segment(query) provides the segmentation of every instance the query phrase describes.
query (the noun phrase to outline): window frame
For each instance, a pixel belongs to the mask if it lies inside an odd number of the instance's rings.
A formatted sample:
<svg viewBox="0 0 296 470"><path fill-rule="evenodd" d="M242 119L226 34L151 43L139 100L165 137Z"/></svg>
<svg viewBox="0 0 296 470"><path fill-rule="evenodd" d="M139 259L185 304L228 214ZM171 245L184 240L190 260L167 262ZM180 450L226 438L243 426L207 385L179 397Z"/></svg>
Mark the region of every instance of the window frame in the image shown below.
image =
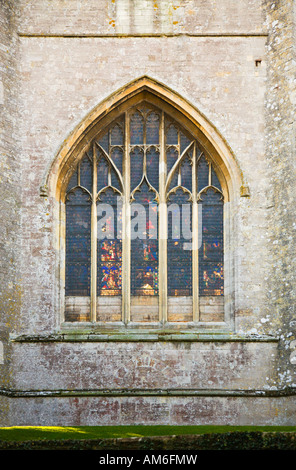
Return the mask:
<svg viewBox="0 0 296 470"><path fill-rule="evenodd" d="M88 134L87 142L75 148L75 158L71 159L71 165L64 165L64 176L60 181L60 205L59 209L60 229L60 247L59 251L60 255L60 283L59 287L60 295L60 312L61 324L66 325L64 314L65 296L64 292L65 286L65 190L74 168L81 159L90 143L101 132L105 129L122 114L126 114L133 107L144 101L162 110L162 116L166 113L174 119L193 136L198 145L214 166L217 175L220 181L224 198L224 209L229 201L228 185L221 168L215 162L208 149L204 148L205 139L199 139L204 133L191 121L173 106L161 98L149 93L145 92L136 95L105 114L98 125L94 126ZM193 289L194 307L194 313L193 322L189 322L185 325L178 323L168 322L167 315L167 284L165 280L166 273L162 272L159 276L163 276L162 287L159 291L159 323L130 322L130 275L125 276L123 313L122 322L102 322L96 320L96 294L92 296L92 311L91 322L79 322L79 328L86 327L90 324L100 327L120 327L124 326L148 328L161 326L183 328L201 327L206 326L224 328L231 325L233 310L229 302L224 314L224 321L214 322L204 322L199 319L199 297L197 289ZM229 253L228 247L230 228L230 222L229 211L224 210L223 223L224 251L225 287L225 294L229 294L229 283L232 266L230 258L225 253ZM166 272L166 237L159 237L163 239L163 249L158 250L162 255L159 264ZM159 218L166 221L166 204L161 198ZM198 280L198 253L194 265L194 275ZM198 215L196 201L194 201L193 217L196 222ZM127 258L121 270L130 270L129 262ZM96 277L93 273L95 268L93 263L92 269L93 289L96 282ZM165 153L164 143L160 142L161 154ZM163 224L159 224L160 229L163 233L166 229ZM127 237L123 237L123 242L128 244ZM164 129L160 132L164 140ZM126 129L126 135L130 135L128 129ZM125 171L126 178L130 172ZM129 204L125 207L128 213ZM125 248L125 254L130 252ZM125 119L126 126L129 120ZM160 181L160 187L164 186ZM192 193L196 193L192 187ZM125 195L129 196L127 190ZM126 217L130 217L127 212Z"/></svg>

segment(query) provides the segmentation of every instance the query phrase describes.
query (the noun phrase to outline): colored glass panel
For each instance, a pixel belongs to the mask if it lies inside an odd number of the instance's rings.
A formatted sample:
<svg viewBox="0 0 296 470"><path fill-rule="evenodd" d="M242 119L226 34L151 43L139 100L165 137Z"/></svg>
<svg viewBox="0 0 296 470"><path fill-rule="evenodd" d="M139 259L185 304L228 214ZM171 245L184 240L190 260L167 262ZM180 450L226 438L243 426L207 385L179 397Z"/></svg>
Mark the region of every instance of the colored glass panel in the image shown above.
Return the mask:
<svg viewBox="0 0 296 470"><path fill-rule="evenodd" d="M108 154L109 152L109 132L107 132L102 136L98 139L99 146L100 145Z"/></svg>
<svg viewBox="0 0 296 470"><path fill-rule="evenodd" d="M122 149L118 147L115 147L111 149L111 151L110 156L115 165L121 174L122 174L123 156L123 151Z"/></svg>
<svg viewBox="0 0 296 470"><path fill-rule="evenodd" d="M221 185L219 180L212 166L211 171L211 181L213 186L214 186L221 191L222 191Z"/></svg>
<svg viewBox="0 0 296 470"><path fill-rule="evenodd" d="M131 252L131 294L137 296L158 295L158 251L157 228L157 205L154 200L155 194L149 190L148 186L144 183L141 187L141 191L135 193L135 203L131 205L132 213L132 229Z"/></svg>
<svg viewBox="0 0 296 470"><path fill-rule="evenodd" d="M68 184L67 191L68 192L72 189L78 185L78 171L76 170L72 175Z"/></svg>
<svg viewBox="0 0 296 470"><path fill-rule="evenodd" d="M91 208L89 199L89 195L78 188L73 192L69 193L66 205L66 264L65 287L65 296L90 296L90 275L91 253Z"/></svg>
<svg viewBox="0 0 296 470"><path fill-rule="evenodd" d="M223 202L221 198L221 193L208 189L206 193L202 193L202 244L199 250L199 273L200 295L214 296L219 295L223 295L224 289L223 258Z"/></svg>
<svg viewBox="0 0 296 470"><path fill-rule="evenodd" d="M135 188L141 181L143 173L143 169L144 153L143 149L138 147L136 147L131 151L130 155L131 175L131 190Z"/></svg>
<svg viewBox="0 0 296 470"><path fill-rule="evenodd" d="M208 186L209 180L209 165L207 161L204 156L201 156L198 162L197 171L197 188L199 193L203 188L204 188Z"/></svg>
<svg viewBox="0 0 296 470"><path fill-rule="evenodd" d="M101 194L100 199L97 204L98 224L97 234L98 238L97 247L97 294L100 296L112 296L121 295L122 279L122 255L121 228L121 217L120 206L118 203L117 195L111 189Z"/></svg>
<svg viewBox="0 0 296 470"><path fill-rule="evenodd" d="M92 164L89 158L86 155L80 163L80 185L87 189L90 192L92 192Z"/></svg>
<svg viewBox="0 0 296 470"><path fill-rule="evenodd" d="M168 296L188 296L192 295L192 232L192 206L188 199L188 194L186 194L180 189L170 197L171 204L168 207L168 219L167 262Z"/></svg>
<svg viewBox="0 0 296 470"><path fill-rule="evenodd" d="M170 147L167 147L166 155L167 163L167 172L169 175L169 173L173 167L178 158L178 150L174 147L168 146ZM175 172L172 178L170 188L177 186L178 182L178 176L177 172Z"/></svg>
<svg viewBox="0 0 296 470"><path fill-rule="evenodd" d="M171 123L167 123L166 134L166 144L169 145L177 145L178 143L178 131L177 127L173 124Z"/></svg>
<svg viewBox="0 0 296 470"><path fill-rule="evenodd" d="M192 187L192 164L188 157L185 157L182 162L180 170L181 174L181 185L185 188L191 191Z"/></svg>
<svg viewBox="0 0 296 470"><path fill-rule="evenodd" d="M156 113L152 111L148 115L146 121L146 144L150 145L155 145L159 144L159 132L160 118L159 114Z"/></svg>
<svg viewBox="0 0 296 470"><path fill-rule="evenodd" d="M109 164L107 160L104 155L100 151L100 157L97 166L97 187L98 191L108 186L108 182Z"/></svg>
<svg viewBox="0 0 296 470"><path fill-rule="evenodd" d="M188 147L191 142L191 140L181 132L180 133L180 149L181 155L184 151L187 147Z"/></svg>
<svg viewBox="0 0 296 470"><path fill-rule="evenodd" d="M114 298L122 294L122 278L128 274L122 272L122 256L130 256L131 318L142 321L148 318L157 320L159 284L158 273L159 251L158 228L158 205L155 199L164 193L164 188L159 188L160 181L159 176L165 167L160 166L160 155L165 152L167 176L192 140L174 120L165 115L165 148L161 149L160 129L161 111L143 103L129 114L129 133L126 137L122 117L111 125L97 141L105 151L96 146L97 166L97 190L92 196L93 186L92 148L79 163L68 184L66 206L66 264L65 285L66 296L90 296L91 248L91 199L97 197L98 228L97 249L97 297L98 319L108 318L100 315L100 307L107 309L110 301L106 296L113 296L114 318L121 319L121 300ZM175 309L186 308L187 320L192 319L192 297L193 272L192 231L199 227L192 227L192 201L199 193L202 209L202 242L198 255L198 271L199 294L203 296L222 296L224 291L223 268L223 203L220 182L212 166L197 148L198 160L196 170L197 194L192 195L193 145L177 167L171 179L168 190L167 290L171 310L167 309L169 321L178 321L184 317ZM127 199L131 196L131 245L127 253L122 253L122 218L119 192L125 197L120 174L129 188ZM129 154L125 154L125 139L130 146ZM123 173L130 165L129 179ZM129 166L124 163L124 158L130 158ZM180 302L178 296L188 297Z"/></svg>
<svg viewBox="0 0 296 470"><path fill-rule="evenodd" d="M159 188L159 151L154 147L150 147L148 151L147 149L146 156L146 162L147 176L150 183L157 191Z"/></svg>
<svg viewBox="0 0 296 470"><path fill-rule="evenodd" d="M144 119L141 113L137 112L136 112L131 116L130 121L130 144L133 145L140 145L144 143Z"/></svg>
<svg viewBox="0 0 296 470"><path fill-rule="evenodd" d="M124 136L122 127L118 124L117 124L110 130L111 136L111 145L114 146L119 145L117 146L122 146L124 142Z"/></svg>

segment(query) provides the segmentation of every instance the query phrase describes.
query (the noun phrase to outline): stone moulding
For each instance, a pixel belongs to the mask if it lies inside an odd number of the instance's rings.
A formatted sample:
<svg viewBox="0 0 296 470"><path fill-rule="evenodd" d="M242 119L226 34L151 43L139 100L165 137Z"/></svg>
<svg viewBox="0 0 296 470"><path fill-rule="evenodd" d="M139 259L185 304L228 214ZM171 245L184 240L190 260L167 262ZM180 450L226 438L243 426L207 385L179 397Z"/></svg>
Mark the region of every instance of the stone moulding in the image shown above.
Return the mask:
<svg viewBox="0 0 296 470"><path fill-rule="evenodd" d="M109 116L123 109L129 101L135 99L141 93L161 101L172 108L188 126L192 127L191 132L196 135L199 141L206 149L209 155L213 156L213 160L217 162L225 181L224 193L226 197L226 201L240 196L242 187L248 187L238 162L229 145L210 121L194 106L176 92L165 85L147 76L143 76L129 83L105 99L93 109L63 142L58 153L47 170L40 187L40 196L44 197L53 196L58 200L63 199L63 193L64 182L74 162L78 160L84 149Z"/></svg>
<svg viewBox="0 0 296 470"><path fill-rule="evenodd" d="M296 388L290 387L284 387L286 388L254 389L167 389L99 389L57 390L34 390L0 389L0 396L4 396L12 398L50 398L58 397L62 398L81 397L89 398L94 397L166 397L226 397L253 397L262 398L296 396Z"/></svg>
<svg viewBox="0 0 296 470"><path fill-rule="evenodd" d="M53 219L54 247L56 251L56 267L58 274L56 288L58 293L56 305L60 324L65 321L65 202L67 185L75 167L98 134L132 106L143 101L159 107L178 122L197 140L201 150L205 152L216 165L217 176L220 182L224 199L225 214L224 218L225 248L224 271L227 282L227 292L225 289L224 321L219 324L211 325L222 332L226 329L234 330L235 292L234 272L235 268L230 241L235 231L235 223L233 216L238 199L243 196L250 196L249 188L235 155L230 146L212 123L192 104L176 92L165 85L147 76L142 76L124 86L98 104L80 123L64 141L48 169L40 187L40 196L50 198L53 209ZM130 289L126 288L123 295L122 320L126 325L130 320ZM96 281L91 284L91 295L90 320L95 323L97 310L96 299ZM160 317L161 322L165 322L167 313L165 285L163 281L160 299L161 308ZM203 328L202 322L196 323L199 318L198 295L193 300L193 320L198 328ZM96 264L92 263L92 279L95 280L95 275ZM162 338L145 337L145 340L166 340ZM95 248L92 252L92 259L96 259ZM128 266L127 257L124 263ZM194 265L196 271L197 260ZM107 340L114 339L108 336ZM92 247L97 247L93 242ZM100 331L104 335L106 331Z"/></svg>
<svg viewBox="0 0 296 470"><path fill-rule="evenodd" d="M259 31L229 32L208 32L192 33L188 32L160 33L111 33L74 33L58 32L54 33L44 32L34 32L18 31L18 37L37 38L107 38L160 38L183 37L190 37L197 38L210 37L219 38L224 37L228 38L251 37L268 37L268 33L264 31Z"/></svg>
<svg viewBox="0 0 296 470"><path fill-rule="evenodd" d="M272 336L246 335L242 335L215 333L192 333L188 332L180 333L161 332L145 333L130 333L118 332L96 333L84 333L77 331L72 333L68 332L48 334L31 335L27 334L10 336L10 341L16 343L44 343L67 342L153 342L157 341L164 342L245 342L278 342L279 338Z"/></svg>

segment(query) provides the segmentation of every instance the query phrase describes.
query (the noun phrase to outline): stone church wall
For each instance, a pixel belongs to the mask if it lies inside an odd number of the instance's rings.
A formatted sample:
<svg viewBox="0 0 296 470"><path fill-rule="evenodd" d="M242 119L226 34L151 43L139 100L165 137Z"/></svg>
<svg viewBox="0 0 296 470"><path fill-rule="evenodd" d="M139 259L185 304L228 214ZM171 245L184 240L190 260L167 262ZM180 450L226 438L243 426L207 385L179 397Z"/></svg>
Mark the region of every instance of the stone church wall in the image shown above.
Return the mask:
<svg viewBox="0 0 296 470"><path fill-rule="evenodd" d="M0 339L3 349L0 359L0 425L175 424L295 424L294 396L295 368L292 357L295 335L294 203L295 153L295 7L292 1L230 0L211 1L93 0L19 0L2 2L0 32L2 130L0 144L3 155L0 180L1 234L1 318ZM232 332L204 330L192 341L176 341L171 337L134 341L87 336L60 332L59 300L58 243L56 212L57 202L52 194L40 192L56 156L71 134L98 104L139 77L149 77L183 97L206 118L222 137L234 156L246 189L246 194L238 194L229 207L233 224L230 241L233 259Z"/></svg>

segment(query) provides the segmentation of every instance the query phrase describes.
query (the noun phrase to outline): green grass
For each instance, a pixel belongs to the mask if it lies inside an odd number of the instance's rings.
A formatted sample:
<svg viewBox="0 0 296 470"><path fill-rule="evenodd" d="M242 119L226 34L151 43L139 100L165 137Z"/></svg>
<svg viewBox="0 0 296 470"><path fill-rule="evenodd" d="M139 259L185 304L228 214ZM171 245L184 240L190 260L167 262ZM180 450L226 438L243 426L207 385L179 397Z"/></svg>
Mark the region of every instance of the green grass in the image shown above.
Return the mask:
<svg viewBox="0 0 296 470"><path fill-rule="evenodd" d="M78 427L38 426L26 426L4 427L0 428L0 440L5 441L22 441L46 439L60 440L63 439L71 439L75 440L90 439L122 438L139 437L170 435L192 435L211 433L225 433L233 431L248 432L296 432L296 426L201 426L140 426L82 426Z"/></svg>

